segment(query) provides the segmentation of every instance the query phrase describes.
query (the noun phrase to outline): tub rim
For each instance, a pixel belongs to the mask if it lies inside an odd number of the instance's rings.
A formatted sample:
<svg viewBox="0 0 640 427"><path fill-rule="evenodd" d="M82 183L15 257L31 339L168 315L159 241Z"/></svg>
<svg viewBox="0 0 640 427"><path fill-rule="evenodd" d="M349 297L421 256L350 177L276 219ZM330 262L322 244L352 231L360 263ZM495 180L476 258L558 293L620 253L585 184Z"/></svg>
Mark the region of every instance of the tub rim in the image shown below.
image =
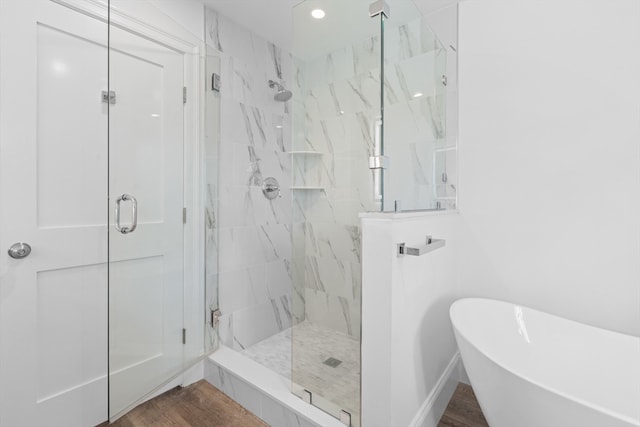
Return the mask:
<svg viewBox="0 0 640 427"><path fill-rule="evenodd" d="M596 403L590 401L567 393L550 386L542 384L540 381L534 380L528 375L516 372L510 367L496 361L494 357L489 356L485 351L477 347L469 337L459 329L454 321L453 310L458 305L475 301L482 302L498 303L505 306L518 307L536 312L556 319L585 327L603 331L609 334L613 334L638 340L638 344L640 349L640 337L606 329L579 322L527 306L503 300L483 297L466 297L458 299L452 303L449 309L449 316L454 332L464 338L473 348L498 367L521 379L542 389L581 405L598 411L621 421L629 423L633 426L640 427L640 418L634 418L630 415L620 413Z"/></svg>

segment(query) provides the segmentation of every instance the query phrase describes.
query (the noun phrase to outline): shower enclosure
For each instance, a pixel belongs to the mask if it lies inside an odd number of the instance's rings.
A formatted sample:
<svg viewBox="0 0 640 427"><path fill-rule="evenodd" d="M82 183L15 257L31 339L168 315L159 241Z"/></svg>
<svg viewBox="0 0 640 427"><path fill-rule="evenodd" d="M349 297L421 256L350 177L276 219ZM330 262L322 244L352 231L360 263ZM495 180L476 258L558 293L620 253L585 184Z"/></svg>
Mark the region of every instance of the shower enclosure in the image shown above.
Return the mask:
<svg viewBox="0 0 640 427"><path fill-rule="evenodd" d="M206 9L206 47L220 58L219 71L207 68L207 81L220 77L220 90L210 96L220 97L220 141L208 147L208 155L219 160L217 230L219 234L219 259L211 272L218 280L221 313L218 332L220 343L290 379L292 393L349 425L360 426L361 270L361 234L359 213L372 212L455 208L455 138L446 137L446 51L412 2L403 0L374 3L364 0L307 0L293 7L294 36L292 54L212 9ZM211 381L259 414L261 407L234 390L234 370L225 371L223 356L211 376ZM311 17L314 9L324 9L324 19Z"/></svg>

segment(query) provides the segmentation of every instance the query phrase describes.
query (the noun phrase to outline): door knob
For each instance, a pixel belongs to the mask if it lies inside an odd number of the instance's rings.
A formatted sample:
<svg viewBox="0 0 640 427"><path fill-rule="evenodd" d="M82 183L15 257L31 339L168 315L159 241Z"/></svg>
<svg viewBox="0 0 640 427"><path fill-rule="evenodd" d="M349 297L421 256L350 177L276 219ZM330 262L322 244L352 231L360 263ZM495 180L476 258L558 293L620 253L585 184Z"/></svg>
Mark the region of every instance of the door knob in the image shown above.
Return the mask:
<svg viewBox="0 0 640 427"><path fill-rule="evenodd" d="M29 244L20 242L14 244L9 248L8 252L9 256L15 259L21 259L27 257L31 252L31 248Z"/></svg>

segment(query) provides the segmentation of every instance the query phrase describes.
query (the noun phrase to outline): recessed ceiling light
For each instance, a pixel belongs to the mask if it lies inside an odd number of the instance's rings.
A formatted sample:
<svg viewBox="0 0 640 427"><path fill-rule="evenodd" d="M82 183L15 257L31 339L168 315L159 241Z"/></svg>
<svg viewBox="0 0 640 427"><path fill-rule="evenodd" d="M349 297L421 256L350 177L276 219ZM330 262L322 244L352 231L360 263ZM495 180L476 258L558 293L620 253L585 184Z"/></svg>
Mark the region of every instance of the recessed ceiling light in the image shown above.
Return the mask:
<svg viewBox="0 0 640 427"><path fill-rule="evenodd" d="M324 10L320 9L315 9L311 11L311 16L316 19L321 19L325 17L325 13Z"/></svg>
<svg viewBox="0 0 640 427"><path fill-rule="evenodd" d="M417 92L413 94L413 98L418 98L423 96L423 93L419 92Z"/></svg>

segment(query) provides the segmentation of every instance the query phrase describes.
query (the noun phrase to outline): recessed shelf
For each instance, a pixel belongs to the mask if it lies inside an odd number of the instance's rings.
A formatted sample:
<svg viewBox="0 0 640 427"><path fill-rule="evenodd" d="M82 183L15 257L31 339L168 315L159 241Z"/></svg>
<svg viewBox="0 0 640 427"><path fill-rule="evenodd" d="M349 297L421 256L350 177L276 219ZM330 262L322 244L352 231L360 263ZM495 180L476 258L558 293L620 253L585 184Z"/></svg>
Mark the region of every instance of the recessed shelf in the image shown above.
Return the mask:
<svg viewBox="0 0 640 427"><path fill-rule="evenodd" d="M324 187L316 186L291 186L290 189L293 190L322 190L326 189Z"/></svg>
<svg viewBox="0 0 640 427"><path fill-rule="evenodd" d="M302 150L300 151L290 151L289 153L293 155L315 155L320 156L324 154L322 152L312 151L306 151Z"/></svg>

